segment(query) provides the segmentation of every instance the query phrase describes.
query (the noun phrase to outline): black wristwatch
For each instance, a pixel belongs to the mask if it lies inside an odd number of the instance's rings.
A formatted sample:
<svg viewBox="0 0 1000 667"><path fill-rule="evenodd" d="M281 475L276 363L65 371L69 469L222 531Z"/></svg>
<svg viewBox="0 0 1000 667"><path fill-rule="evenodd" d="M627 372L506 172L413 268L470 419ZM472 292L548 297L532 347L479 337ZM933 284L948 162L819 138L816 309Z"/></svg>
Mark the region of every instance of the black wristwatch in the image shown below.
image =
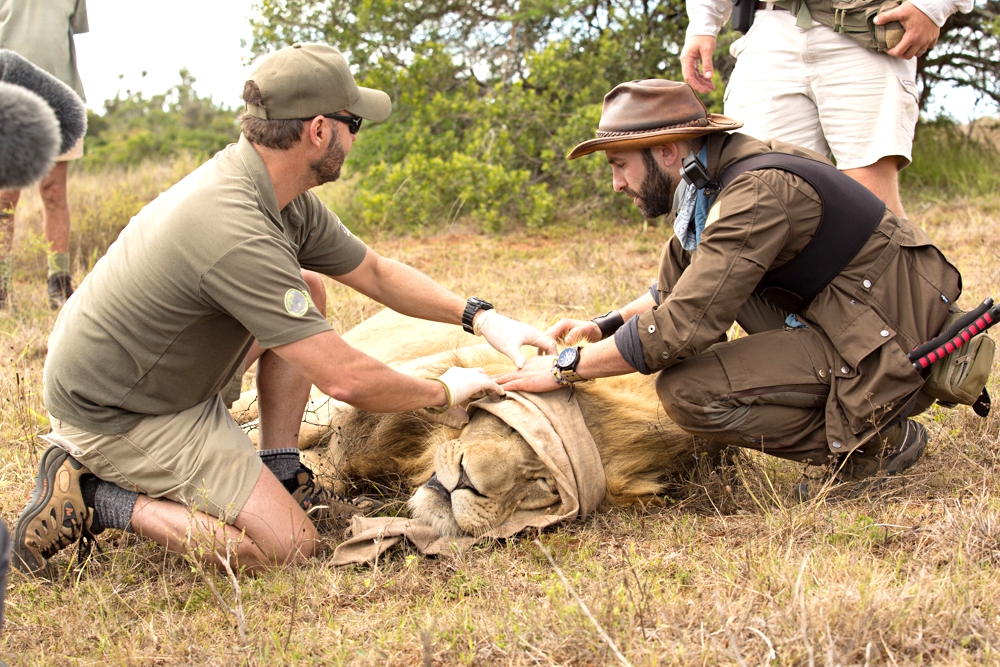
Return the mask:
<svg viewBox="0 0 1000 667"><path fill-rule="evenodd" d="M491 310L495 307L490 303L477 297L470 297L467 302L462 318L462 324L463 328L467 333L474 334L473 321L475 314L480 310Z"/></svg>
<svg viewBox="0 0 1000 667"><path fill-rule="evenodd" d="M584 382L588 380L579 375L576 371L581 356L580 353L581 347L568 347L562 350L554 362L554 369L557 374L557 381L561 380L560 384L568 383Z"/></svg>

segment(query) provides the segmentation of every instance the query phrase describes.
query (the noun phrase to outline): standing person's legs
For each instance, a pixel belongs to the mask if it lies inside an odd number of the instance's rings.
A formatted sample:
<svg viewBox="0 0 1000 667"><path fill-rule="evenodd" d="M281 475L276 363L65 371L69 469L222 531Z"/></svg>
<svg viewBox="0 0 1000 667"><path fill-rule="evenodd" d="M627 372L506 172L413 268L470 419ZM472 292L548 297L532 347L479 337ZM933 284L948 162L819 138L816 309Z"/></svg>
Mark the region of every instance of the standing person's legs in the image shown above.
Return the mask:
<svg viewBox="0 0 1000 667"><path fill-rule="evenodd" d="M731 46L730 52L737 60L724 94L724 113L744 123L739 131L761 140L776 139L795 144L825 155L830 152L822 132L816 104L808 85L807 68L802 56L805 32L795 26L795 18L789 12L778 10L766 11L758 10L751 30Z"/></svg>
<svg viewBox="0 0 1000 667"><path fill-rule="evenodd" d="M783 458L820 465L829 462L830 452L826 439L825 406L830 389L827 351L819 334L807 329L769 331L718 344L700 355L686 360L660 373L655 386L667 414L682 428L706 439L760 451Z"/></svg>
<svg viewBox="0 0 1000 667"><path fill-rule="evenodd" d="M50 173L38 186L43 205L43 229L45 238L49 246L48 295L50 306L54 309L59 308L73 292L69 262L70 219L67 194L68 161L58 161Z"/></svg>
<svg viewBox="0 0 1000 667"><path fill-rule="evenodd" d="M12 259L11 254L15 228L15 214L20 195L20 190L0 190L0 308L6 307L10 301L12 289L11 279L12 275Z"/></svg>
<svg viewBox="0 0 1000 667"><path fill-rule="evenodd" d="M808 30L805 55L810 71L810 88L817 104L822 130L838 168L870 189L898 216L905 217L898 186L898 171L910 163L912 156L912 144L919 111L915 60L905 60L868 51L849 38L823 26Z"/></svg>
<svg viewBox="0 0 1000 667"><path fill-rule="evenodd" d="M842 170L846 174L866 187L884 202L888 208L899 217L906 217L900 195L898 177L900 156L892 155L881 158L873 164L863 167Z"/></svg>

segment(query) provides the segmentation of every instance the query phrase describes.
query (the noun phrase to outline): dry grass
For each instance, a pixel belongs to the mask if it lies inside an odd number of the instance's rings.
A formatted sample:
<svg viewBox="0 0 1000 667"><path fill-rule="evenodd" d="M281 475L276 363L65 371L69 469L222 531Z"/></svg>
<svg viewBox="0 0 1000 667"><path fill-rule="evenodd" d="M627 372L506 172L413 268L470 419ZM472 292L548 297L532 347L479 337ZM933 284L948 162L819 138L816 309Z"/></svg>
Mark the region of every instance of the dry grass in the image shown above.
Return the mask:
<svg viewBox="0 0 1000 667"><path fill-rule="evenodd" d="M967 410L938 410L921 418L932 433L927 456L913 471L864 499L793 505L790 486L801 470L790 463L744 453L727 469L704 472L679 488L666 508L646 513L622 510L537 536L567 579L565 584L533 541L534 535L432 560L397 551L377 568L332 569L323 559L240 582L246 639L231 612L237 596L224 573L210 576L224 606L191 565L130 534L102 535L103 551L84 569L75 569L69 549L54 561L61 571L53 582L11 574L0 657L12 665L197 665L621 664L595 626L595 620L632 665L684 664L881 665L1000 663L1000 455L996 449L1000 415L983 421ZM595 225L492 237L453 232L437 237L371 239L376 250L420 267L460 293L492 298L503 312L542 324L563 313L594 316L640 292L652 281L665 229ZM40 399L42 361L53 315L32 305L42 301L42 282L27 271L19 282L17 308L1 319L0 392L5 406L0 421L0 502L4 519L11 525L27 496L47 419ZM967 307L1000 289L997 202L910 205L912 214L964 271ZM331 284L330 321L345 330L377 309L369 300ZM593 618L587 617L566 584L584 601Z"/></svg>

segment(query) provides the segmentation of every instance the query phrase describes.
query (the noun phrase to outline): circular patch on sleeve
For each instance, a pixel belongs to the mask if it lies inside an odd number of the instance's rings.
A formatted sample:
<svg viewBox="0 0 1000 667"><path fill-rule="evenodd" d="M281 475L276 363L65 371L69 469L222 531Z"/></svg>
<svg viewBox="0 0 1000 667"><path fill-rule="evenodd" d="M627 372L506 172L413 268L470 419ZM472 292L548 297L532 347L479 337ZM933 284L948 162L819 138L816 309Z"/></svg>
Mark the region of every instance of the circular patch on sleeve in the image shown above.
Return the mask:
<svg viewBox="0 0 1000 667"><path fill-rule="evenodd" d="M284 305L287 312L296 317L301 317L305 315L310 306L310 300L307 294L297 289L289 289L286 293L284 299Z"/></svg>

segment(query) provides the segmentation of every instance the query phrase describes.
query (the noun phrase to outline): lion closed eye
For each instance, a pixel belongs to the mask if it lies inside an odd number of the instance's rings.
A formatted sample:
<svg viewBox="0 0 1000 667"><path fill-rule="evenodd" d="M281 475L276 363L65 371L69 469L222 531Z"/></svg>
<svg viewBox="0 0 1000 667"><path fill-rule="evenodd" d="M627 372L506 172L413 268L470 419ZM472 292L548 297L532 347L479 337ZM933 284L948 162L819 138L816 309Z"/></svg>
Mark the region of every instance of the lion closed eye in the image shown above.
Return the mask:
<svg viewBox="0 0 1000 667"><path fill-rule="evenodd" d="M435 451L434 473L429 481L418 489L409 502L412 516L430 523L443 535L480 535L510 519L516 512L544 510L560 503L554 483L532 449L519 434L495 416L479 410L458 438L443 441Z"/></svg>

